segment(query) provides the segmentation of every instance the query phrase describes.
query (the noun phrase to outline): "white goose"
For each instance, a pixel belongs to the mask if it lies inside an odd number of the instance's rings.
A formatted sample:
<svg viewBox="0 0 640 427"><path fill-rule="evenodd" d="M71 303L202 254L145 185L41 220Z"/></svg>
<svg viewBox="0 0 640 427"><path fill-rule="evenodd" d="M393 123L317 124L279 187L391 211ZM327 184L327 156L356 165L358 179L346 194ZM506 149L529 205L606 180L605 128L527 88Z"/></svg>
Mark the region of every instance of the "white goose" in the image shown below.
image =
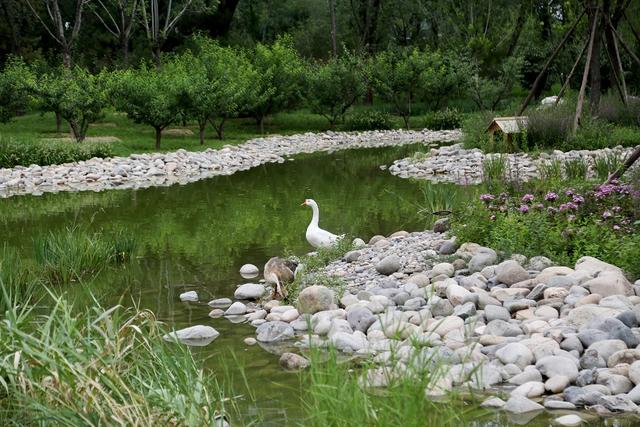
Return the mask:
<svg viewBox="0 0 640 427"><path fill-rule="evenodd" d="M336 242L339 239L344 236L339 236L322 229L318 226L319 222L319 208L317 203L311 199L306 199L300 206L311 206L313 214L312 219L306 231L306 239L312 246L316 248L333 246Z"/></svg>

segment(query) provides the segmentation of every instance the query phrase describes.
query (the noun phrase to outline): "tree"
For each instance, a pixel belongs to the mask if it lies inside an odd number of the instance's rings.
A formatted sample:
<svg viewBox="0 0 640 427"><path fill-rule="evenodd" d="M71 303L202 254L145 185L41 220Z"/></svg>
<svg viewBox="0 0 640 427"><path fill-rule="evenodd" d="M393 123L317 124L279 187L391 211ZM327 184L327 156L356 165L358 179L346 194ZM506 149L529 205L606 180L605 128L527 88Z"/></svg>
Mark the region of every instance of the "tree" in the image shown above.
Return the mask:
<svg viewBox="0 0 640 427"><path fill-rule="evenodd" d="M60 134L62 121L61 112L61 106L64 96L64 86L59 83L60 76L64 74L64 69L60 68L47 73L43 73L38 76L34 88L34 92L36 99L36 105L43 113L48 112L53 112L56 117L56 132Z"/></svg>
<svg viewBox="0 0 640 427"><path fill-rule="evenodd" d="M35 84L35 76L31 69L20 59L15 58L11 58L7 63L0 75L0 123L5 123L12 119L15 115L26 111L29 101L31 92Z"/></svg>
<svg viewBox="0 0 640 427"><path fill-rule="evenodd" d="M158 0L142 0L141 9L142 21L149 44L150 42L153 57L158 68L161 64L161 55L162 49L169 35L175 28L177 24L187 11L204 11L206 4L204 0L175 0L175 3L171 0L167 2L161 2ZM215 6L218 1L214 1L211 6Z"/></svg>
<svg viewBox="0 0 640 427"><path fill-rule="evenodd" d="M366 84L363 61L358 57L347 53L338 58L332 59L323 64L312 64L308 69L306 80L307 87L306 96L306 101L313 113L320 114L328 120L332 127L339 121L343 119L346 112L358 99L366 93Z"/></svg>
<svg viewBox="0 0 640 427"><path fill-rule="evenodd" d="M33 4L36 0L26 0L27 4L37 19L42 25L46 31L62 49L63 65L69 69L72 67L72 54L78 39L82 23L84 8L91 0L74 0L74 12L72 20L63 16L59 0L43 0L47 13L47 17L43 18L43 14L36 9Z"/></svg>
<svg viewBox="0 0 640 427"><path fill-rule="evenodd" d="M60 115L69 123L73 136L78 143L84 141L89 125L103 117L103 111L108 105L108 99L106 89L106 71L94 76L86 69L77 66L70 70L65 70L64 74L56 80L62 87L61 93L63 94L59 107Z"/></svg>
<svg viewBox="0 0 640 427"><path fill-rule="evenodd" d="M144 65L138 71L133 69L115 72L110 80L109 89L111 98L115 100L116 108L126 113L134 122L147 124L153 127L155 131L155 149L161 149L161 133L166 127L180 120L181 116L178 94L178 87L175 76L163 70Z"/></svg>
<svg viewBox="0 0 640 427"><path fill-rule="evenodd" d="M410 50L404 49L398 52L388 51L382 52L375 57L372 63L371 76L374 89L384 100L392 104L395 113L402 117L406 128L410 127L409 118L412 113L413 104L418 100L424 99L424 95L427 87L439 83L434 80L435 73L433 67L431 54L415 49Z"/></svg>
<svg viewBox="0 0 640 427"><path fill-rule="evenodd" d="M282 37L270 46L259 44L255 47L252 58L252 63L256 70L255 79L252 85L253 89L248 100L247 110L255 119L260 132L264 133L264 121L265 117L276 112L282 111L293 106L301 97L302 89L301 85L304 72L304 64L293 47L290 37Z"/></svg>
<svg viewBox="0 0 640 427"><path fill-rule="evenodd" d="M125 67L128 65L129 51L129 43L136 21L138 9L141 0L97 0L92 10L95 15L107 31L115 37L119 42L122 55L122 60Z"/></svg>
<svg viewBox="0 0 640 427"><path fill-rule="evenodd" d="M177 77L178 93L180 108L186 118L191 118L196 120L199 126L199 133L200 143L204 145L206 124L211 123L216 130L219 139L223 139L225 121L237 113L241 105L245 100L250 89L250 83L256 79L255 72L248 60L240 51L219 46L216 42L200 37L196 37L196 52L188 52L176 57L165 65L167 72Z"/></svg>
<svg viewBox="0 0 640 427"><path fill-rule="evenodd" d="M516 56L505 60L502 64L496 75L491 78L481 76L477 66L472 79L471 88L471 93L473 100L480 109L486 109L495 110L499 104L511 91L516 84L520 81L522 75L523 59Z"/></svg>

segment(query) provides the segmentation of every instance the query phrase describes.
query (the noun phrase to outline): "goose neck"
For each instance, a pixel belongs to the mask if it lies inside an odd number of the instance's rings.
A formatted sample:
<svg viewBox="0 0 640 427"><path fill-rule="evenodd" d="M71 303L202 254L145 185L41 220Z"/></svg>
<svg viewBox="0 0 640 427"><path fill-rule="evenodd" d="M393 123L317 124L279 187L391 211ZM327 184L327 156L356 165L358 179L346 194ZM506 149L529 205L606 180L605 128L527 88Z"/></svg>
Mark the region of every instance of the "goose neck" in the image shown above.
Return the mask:
<svg viewBox="0 0 640 427"><path fill-rule="evenodd" d="M312 212L313 214L311 224L317 227L319 223L319 209L317 205L318 204L311 204Z"/></svg>

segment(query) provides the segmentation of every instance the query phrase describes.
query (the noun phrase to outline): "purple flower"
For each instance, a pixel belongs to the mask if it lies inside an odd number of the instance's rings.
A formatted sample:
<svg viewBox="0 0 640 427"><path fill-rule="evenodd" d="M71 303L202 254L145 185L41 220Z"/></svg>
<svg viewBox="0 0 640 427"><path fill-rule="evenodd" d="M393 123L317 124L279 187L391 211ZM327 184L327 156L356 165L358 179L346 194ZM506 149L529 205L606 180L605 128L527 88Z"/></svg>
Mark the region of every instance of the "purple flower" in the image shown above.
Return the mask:
<svg viewBox="0 0 640 427"><path fill-rule="evenodd" d="M610 218L612 215L613 214L609 211L607 210L602 213L602 217L605 219Z"/></svg>
<svg viewBox="0 0 640 427"><path fill-rule="evenodd" d="M524 205L524 204L519 207L519 211L522 213L526 213L530 210L529 209L528 205Z"/></svg>
<svg viewBox="0 0 640 427"><path fill-rule="evenodd" d="M613 229L617 231L620 230L620 226L619 225L615 225L614 224Z"/></svg>
<svg viewBox="0 0 640 427"><path fill-rule="evenodd" d="M521 200L526 203L530 202L534 200L534 195L532 194L525 194L522 198Z"/></svg>
<svg viewBox="0 0 640 427"><path fill-rule="evenodd" d="M491 194L484 194L480 195L480 200L486 202L488 202L493 200L496 198Z"/></svg>
<svg viewBox="0 0 640 427"><path fill-rule="evenodd" d="M570 188L565 191L565 195L569 197L573 196L574 192L574 190Z"/></svg>
<svg viewBox="0 0 640 427"><path fill-rule="evenodd" d="M576 194L577 195L574 195L572 199L573 203L578 204L584 203L584 197L580 195Z"/></svg>
<svg viewBox="0 0 640 427"><path fill-rule="evenodd" d="M578 208L578 206L572 202L568 202L560 205L559 209L562 213L562 211L570 210L574 210Z"/></svg>
<svg viewBox="0 0 640 427"><path fill-rule="evenodd" d="M545 200L548 201L555 201L558 197L558 195L554 192L548 192L545 196Z"/></svg>
<svg viewBox="0 0 640 427"><path fill-rule="evenodd" d="M621 212L622 208L619 206L614 206L612 209L612 210L614 213L618 213Z"/></svg>

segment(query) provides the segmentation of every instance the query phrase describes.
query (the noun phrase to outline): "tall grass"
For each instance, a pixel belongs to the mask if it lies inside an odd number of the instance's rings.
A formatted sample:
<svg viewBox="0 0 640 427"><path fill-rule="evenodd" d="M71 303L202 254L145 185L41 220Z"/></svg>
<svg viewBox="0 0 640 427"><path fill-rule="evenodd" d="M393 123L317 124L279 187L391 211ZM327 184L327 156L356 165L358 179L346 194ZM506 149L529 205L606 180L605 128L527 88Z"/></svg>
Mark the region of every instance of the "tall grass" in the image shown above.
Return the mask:
<svg viewBox="0 0 640 427"><path fill-rule="evenodd" d="M54 302L47 317L37 318L29 307L14 307L7 311L5 320L0 323L0 355L0 371L4 373L0 380L0 407L4 408L3 418L9 423L17 425L32 425L47 424L77 426L102 426L106 425L137 426L166 425L177 426L214 425L217 410L223 410L221 390L213 376L203 374L186 346L164 342L162 338L163 330L151 311L135 309L125 309L119 306L106 309L98 305L77 313L65 298L52 296Z"/></svg>
<svg viewBox="0 0 640 427"><path fill-rule="evenodd" d="M582 180L586 179L588 171L588 164L582 159L572 159L564 162L565 174L568 180Z"/></svg>
<svg viewBox="0 0 640 427"><path fill-rule="evenodd" d="M17 252L11 248L4 246L0 252L0 316L8 310L16 306L27 304L33 298L38 287L38 281L34 274L33 269L27 267Z"/></svg>
<svg viewBox="0 0 640 427"><path fill-rule="evenodd" d="M312 356L312 361L303 386L303 405L306 417L304 425L315 426L426 426L457 426L466 424L470 418L470 411L463 403L459 396L452 394L445 400L439 401L430 398L425 394L425 390L432 389L443 375L445 371L428 361L418 369L407 368L402 375L396 375L391 368L378 368L368 365L358 367L348 363L340 363L334 352L327 357ZM386 388L372 388L373 377L386 376L388 383Z"/></svg>
<svg viewBox="0 0 640 427"><path fill-rule="evenodd" d="M43 278L48 282L55 285L80 281L92 278L107 266L125 262L129 260L135 250L135 238L122 232L109 236L102 233L90 233L82 230L78 227L70 227L60 231L54 232L35 238L34 243L35 259L41 269Z"/></svg>
<svg viewBox="0 0 640 427"><path fill-rule="evenodd" d="M607 179L610 175L620 168L624 162L624 159L623 159L615 153L609 152L602 156L596 157L594 161L594 169L597 176L599 180L603 180Z"/></svg>
<svg viewBox="0 0 640 427"><path fill-rule="evenodd" d="M569 103L565 103L561 105L540 110L534 110L530 112L528 116L527 139L530 148L536 147L541 148L562 147L565 141L570 138L572 128L574 107Z"/></svg>
<svg viewBox="0 0 640 427"><path fill-rule="evenodd" d="M538 168L540 177L545 181L550 182L554 182L562 180L562 166L561 162L557 159L553 159L547 162L543 161L539 162Z"/></svg>
<svg viewBox="0 0 640 427"><path fill-rule="evenodd" d="M459 185L441 183L435 184L427 181L420 184L420 191L423 197L419 203L419 214L427 219L433 220L433 216L451 213L455 208L460 206L466 198Z"/></svg>
<svg viewBox="0 0 640 427"><path fill-rule="evenodd" d="M640 126L640 100L633 97L629 98L625 106L618 95L613 93L609 93L601 98L598 110L599 117L611 123L629 126Z"/></svg>
<svg viewBox="0 0 640 427"><path fill-rule="evenodd" d="M500 182L505 180L507 175L508 164L507 155L499 154L501 155L494 155L485 159L482 165L483 173L483 180L486 182Z"/></svg>

